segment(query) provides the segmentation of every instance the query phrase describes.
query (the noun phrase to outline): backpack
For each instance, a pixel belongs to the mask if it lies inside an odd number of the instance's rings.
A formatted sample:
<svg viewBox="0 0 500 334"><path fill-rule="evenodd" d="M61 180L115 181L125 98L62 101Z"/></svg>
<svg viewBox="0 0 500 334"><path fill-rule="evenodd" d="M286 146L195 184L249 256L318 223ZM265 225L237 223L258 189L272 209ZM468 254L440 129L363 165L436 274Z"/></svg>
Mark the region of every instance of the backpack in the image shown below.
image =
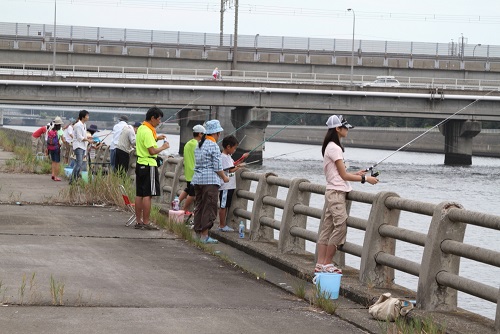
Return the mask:
<svg viewBox="0 0 500 334"><path fill-rule="evenodd" d="M50 150L58 150L59 148L59 142L57 132L54 130L50 130L47 137L47 149Z"/></svg>

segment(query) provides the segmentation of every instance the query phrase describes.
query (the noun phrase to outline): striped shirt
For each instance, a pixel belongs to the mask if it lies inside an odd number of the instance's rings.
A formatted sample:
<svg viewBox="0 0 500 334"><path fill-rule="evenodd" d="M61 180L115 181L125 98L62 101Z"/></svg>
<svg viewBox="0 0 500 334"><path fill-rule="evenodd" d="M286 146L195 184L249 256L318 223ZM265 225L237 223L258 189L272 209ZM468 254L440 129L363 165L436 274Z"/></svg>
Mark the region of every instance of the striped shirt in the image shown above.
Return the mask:
<svg viewBox="0 0 500 334"><path fill-rule="evenodd" d="M201 148L196 147L195 152L195 162L194 175L191 183L197 185L221 185L221 178L215 173L218 171L222 171L221 152L219 146L215 143L209 140L205 140Z"/></svg>

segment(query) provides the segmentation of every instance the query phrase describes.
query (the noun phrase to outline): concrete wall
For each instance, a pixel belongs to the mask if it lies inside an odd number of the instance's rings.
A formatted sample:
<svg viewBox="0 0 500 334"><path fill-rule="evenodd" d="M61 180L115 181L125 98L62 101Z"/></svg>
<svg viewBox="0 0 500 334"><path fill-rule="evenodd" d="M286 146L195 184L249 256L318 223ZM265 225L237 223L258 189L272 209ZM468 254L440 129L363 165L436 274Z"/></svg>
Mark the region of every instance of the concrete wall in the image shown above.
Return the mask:
<svg viewBox="0 0 500 334"><path fill-rule="evenodd" d="M416 138L427 130L416 128L412 129L396 128L364 128L358 127L348 132L348 136L343 142L346 147L372 148L379 149L395 150ZM321 145L326 133L326 127L318 127L288 126L277 135L270 140L271 141ZM478 156L500 157L500 130L483 130L479 135L473 138L473 155ZM403 150L417 152L444 153L445 137L436 129L426 134ZM266 128L266 137L269 137L281 130L284 126L277 126L273 125Z"/></svg>

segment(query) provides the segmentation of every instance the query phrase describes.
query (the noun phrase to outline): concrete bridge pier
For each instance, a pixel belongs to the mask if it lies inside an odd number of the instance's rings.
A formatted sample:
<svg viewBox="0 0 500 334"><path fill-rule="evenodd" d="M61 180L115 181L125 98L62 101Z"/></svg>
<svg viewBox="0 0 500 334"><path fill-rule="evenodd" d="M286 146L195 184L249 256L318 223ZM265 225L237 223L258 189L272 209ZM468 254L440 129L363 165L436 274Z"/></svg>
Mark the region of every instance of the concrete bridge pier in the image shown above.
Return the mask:
<svg viewBox="0 0 500 334"><path fill-rule="evenodd" d="M251 107L237 107L231 111L231 122L237 130L234 135L240 143L234 155L234 160L240 157L243 153L252 151L246 162L258 161L262 162L263 143L265 139L265 129L270 121L271 119L271 111L265 108Z"/></svg>
<svg viewBox="0 0 500 334"><path fill-rule="evenodd" d="M445 165L472 165L472 138L479 134L481 131L481 123L477 121L467 120L466 121L460 120L451 120L438 127L440 131L445 137Z"/></svg>
<svg viewBox="0 0 500 334"><path fill-rule="evenodd" d="M184 146L187 142L193 138L192 133L193 133L192 129L195 125L199 124L203 124L207 118L207 114L205 110L199 109L187 109L187 108L180 111L179 116L180 135L179 148L179 154L183 156L183 152Z"/></svg>
<svg viewBox="0 0 500 334"><path fill-rule="evenodd" d="M0 109L0 127L3 127L4 121L3 115L3 111L4 110Z"/></svg>

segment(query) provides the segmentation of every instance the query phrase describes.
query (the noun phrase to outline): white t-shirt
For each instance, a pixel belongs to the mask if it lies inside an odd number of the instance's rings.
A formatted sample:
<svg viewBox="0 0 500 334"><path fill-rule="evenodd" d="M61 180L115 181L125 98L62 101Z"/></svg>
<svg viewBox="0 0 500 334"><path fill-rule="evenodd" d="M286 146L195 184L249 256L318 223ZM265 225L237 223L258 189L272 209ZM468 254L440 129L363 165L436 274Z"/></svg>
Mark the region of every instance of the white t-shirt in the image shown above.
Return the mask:
<svg viewBox="0 0 500 334"><path fill-rule="evenodd" d="M326 189L332 189L345 192L350 192L352 189L352 187L348 181L344 181L341 177L336 166L335 161L339 160L343 160L343 154L342 150L338 145L333 142L329 142L326 148L324 155L323 168L327 182Z"/></svg>
<svg viewBox="0 0 500 334"><path fill-rule="evenodd" d="M228 171L224 171L224 172L229 178L229 182L225 183L222 183L222 184L219 189L222 190L236 189L236 177L234 172L232 173ZM222 152L221 157L222 168L225 169L230 167L234 167L234 162L231 156L227 154L223 153Z"/></svg>
<svg viewBox="0 0 500 334"><path fill-rule="evenodd" d="M74 126L70 125L64 130L64 134L63 135L66 142L71 144L73 140L73 127Z"/></svg>
<svg viewBox="0 0 500 334"><path fill-rule="evenodd" d="M124 128L124 127L128 125L125 121L120 121L120 122L116 124L113 128L112 133L112 141L110 147L110 149L115 149L119 141L120 136L122 131Z"/></svg>

